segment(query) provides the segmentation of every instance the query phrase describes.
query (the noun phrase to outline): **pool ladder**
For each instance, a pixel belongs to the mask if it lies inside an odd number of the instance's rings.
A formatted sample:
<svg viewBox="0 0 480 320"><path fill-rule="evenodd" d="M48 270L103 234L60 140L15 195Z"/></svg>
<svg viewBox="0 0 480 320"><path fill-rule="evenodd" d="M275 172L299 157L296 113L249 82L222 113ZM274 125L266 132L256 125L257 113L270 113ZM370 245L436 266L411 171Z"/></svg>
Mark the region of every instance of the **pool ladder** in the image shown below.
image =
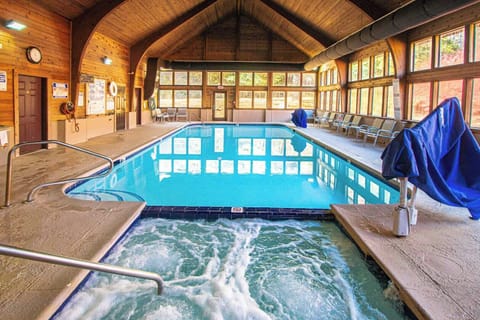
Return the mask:
<svg viewBox="0 0 480 320"><path fill-rule="evenodd" d="M0 254L21 258L43 262L79 268L116 274L152 280L156 282L157 286L157 294L161 295L163 288L163 281L160 275L156 274L156 273L133 269L108 264L92 262L85 260L50 254L42 252L23 249L12 246L0 245Z"/></svg>
<svg viewBox="0 0 480 320"><path fill-rule="evenodd" d="M147 279L157 282L157 294L161 294L163 290L163 281L160 275L150 272L111 265L57 255L36 251L29 250L0 244L0 254L10 256L32 260L49 263L73 267L122 275ZM114 164L113 160L110 158L95 152L69 144L56 140L44 140L46 141L27 142L18 144L12 147L8 154L5 195L5 207L10 207L10 194L12 178L13 157L15 150L23 146L42 144L56 144L94 156L106 160L109 164L108 170L102 173L87 177L75 178L40 184L34 187L29 193L27 197L27 202L33 201L35 193L40 189L47 186L56 185L79 181L89 180L94 178L98 178L106 176L112 171Z"/></svg>
<svg viewBox="0 0 480 320"><path fill-rule="evenodd" d="M4 206L6 207L10 206L10 200L12 179L13 157L16 150L24 146L32 145L57 144L84 153L106 160L109 164L108 170L102 173L86 177L74 178L40 184L34 187L29 193L26 201L29 202L33 201L35 193L41 188L49 186L89 180L91 179L105 177L113 170L114 164L113 160L110 158L101 154L82 148L56 140L47 140L43 141L37 141L20 143L13 146L8 153L6 178L5 197L5 201Z"/></svg>

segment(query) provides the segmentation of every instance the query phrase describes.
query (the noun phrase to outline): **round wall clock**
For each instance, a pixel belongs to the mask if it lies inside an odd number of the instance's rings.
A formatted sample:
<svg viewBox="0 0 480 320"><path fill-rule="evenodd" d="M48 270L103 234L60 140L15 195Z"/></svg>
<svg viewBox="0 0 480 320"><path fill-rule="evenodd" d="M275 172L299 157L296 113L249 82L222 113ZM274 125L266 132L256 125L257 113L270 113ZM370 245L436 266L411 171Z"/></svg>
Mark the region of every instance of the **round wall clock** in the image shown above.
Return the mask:
<svg viewBox="0 0 480 320"><path fill-rule="evenodd" d="M37 47L31 46L27 48L26 53L27 59L32 63L39 64L42 59L42 54L39 48Z"/></svg>

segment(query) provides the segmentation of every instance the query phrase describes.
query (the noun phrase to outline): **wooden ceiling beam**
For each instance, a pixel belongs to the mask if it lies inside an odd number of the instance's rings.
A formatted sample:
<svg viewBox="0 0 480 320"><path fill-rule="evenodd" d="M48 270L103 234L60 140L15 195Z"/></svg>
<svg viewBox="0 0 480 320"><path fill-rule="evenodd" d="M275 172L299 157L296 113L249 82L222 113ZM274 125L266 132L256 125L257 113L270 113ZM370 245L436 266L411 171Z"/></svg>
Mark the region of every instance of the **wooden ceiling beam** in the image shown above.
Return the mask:
<svg viewBox="0 0 480 320"><path fill-rule="evenodd" d="M79 16L72 21L71 42L71 88L72 101L76 101L76 97L78 96L78 85L80 78L80 70L86 46L94 33L100 21L111 11L122 4L126 0L109 0L99 2L95 5Z"/></svg>
<svg viewBox="0 0 480 320"><path fill-rule="evenodd" d="M380 7L370 0L348 0L368 15L374 20L376 20L380 18L388 13L384 8Z"/></svg>
<svg viewBox="0 0 480 320"><path fill-rule="evenodd" d="M261 0L261 2L288 21L290 23L294 25L301 30L320 43L322 46L327 47L331 45L336 42L336 41L312 26L302 19L288 11L273 1L271 0Z"/></svg>

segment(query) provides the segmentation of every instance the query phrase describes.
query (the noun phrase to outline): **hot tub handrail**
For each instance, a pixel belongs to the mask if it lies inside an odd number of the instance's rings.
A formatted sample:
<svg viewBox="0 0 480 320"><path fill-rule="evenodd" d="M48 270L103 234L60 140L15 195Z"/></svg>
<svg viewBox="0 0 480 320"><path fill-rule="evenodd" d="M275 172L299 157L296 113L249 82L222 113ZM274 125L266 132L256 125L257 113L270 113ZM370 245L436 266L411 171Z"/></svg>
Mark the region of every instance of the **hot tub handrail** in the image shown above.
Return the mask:
<svg viewBox="0 0 480 320"><path fill-rule="evenodd" d="M141 270L133 269L102 263L98 263L86 260L50 254L48 253L24 249L12 246L4 245L0 244L0 254L20 258L38 261L48 263L73 267L90 270L104 272L121 275L146 279L155 281L157 285L157 294L161 296L163 289L163 280L161 276L156 273Z"/></svg>
<svg viewBox="0 0 480 320"><path fill-rule="evenodd" d="M106 176L113 170L114 164L113 160L110 158L101 154L76 146L61 141L55 140L45 140L43 141L37 141L20 143L13 146L10 150L8 154L7 165L6 184L5 193L5 202L4 206L6 207L10 206L10 201L12 177L13 157L14 153L18 148L29 145L46 144L56 144L81 152L106 160L109 164L108 170L98 174L86 177L73 178L51 182L43 183L36 186L30 191L27 197L27 202L33 201L34 194L40 189L44 187L80 181L91 180L89 179L100 178Z"/></svg>

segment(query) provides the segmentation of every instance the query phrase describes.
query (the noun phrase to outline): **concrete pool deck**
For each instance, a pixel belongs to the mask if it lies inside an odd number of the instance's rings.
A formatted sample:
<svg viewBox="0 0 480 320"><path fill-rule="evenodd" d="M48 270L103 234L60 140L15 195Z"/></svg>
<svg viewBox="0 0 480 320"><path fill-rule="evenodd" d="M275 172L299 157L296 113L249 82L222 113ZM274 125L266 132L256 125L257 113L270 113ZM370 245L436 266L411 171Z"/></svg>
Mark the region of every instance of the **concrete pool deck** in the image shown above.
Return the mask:
<svg viewBox="0 0 480 320"><path fill-rule="evenodd" d="M418 223L407 238L396 238L391 232L391 214L394 206L382 205L335 205L332 210L340 223L366 254L373 257L400 289L401 296L419 319L480 319L480 270L476 267L480 261L480 221L471 221L465 209L453 208L439 204L420 193L417 200L419 215ZM139 215L145 205L137 202L91 202L72 199L65 196L60 186L46 188L40 191L33 202L23 203L29 191L39 183L78 176L101 166L104 162L77 152L61 148L51 148L14 159L12 198L11 207L0 209L0 244L91 260L98 261L118 239ZM88 272L72 268L53 265L0 255L0 313L3 319L48 319L69 295ZM152 124L95 138L78 146L115 158L135 150L186 123L168 123ZM381 167L380 155L383 147L373 147L371 143L366 146L357 140L343 136L327 129L310 127L300 130L357 161L363 165L379 171ZM0 166L0 191L4 195L6 166ZM152 294L155 294L155 283L151 282Z"/></svg>

